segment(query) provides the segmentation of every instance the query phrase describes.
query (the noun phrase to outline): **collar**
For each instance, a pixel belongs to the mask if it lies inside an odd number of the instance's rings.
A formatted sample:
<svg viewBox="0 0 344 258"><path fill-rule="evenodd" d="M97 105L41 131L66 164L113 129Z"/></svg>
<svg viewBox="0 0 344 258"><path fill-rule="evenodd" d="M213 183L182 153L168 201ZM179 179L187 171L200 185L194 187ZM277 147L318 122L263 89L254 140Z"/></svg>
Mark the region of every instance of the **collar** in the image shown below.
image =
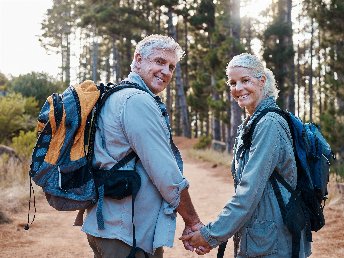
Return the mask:
<svg viewBox="0 0 344 258"><path fill-rule="evenodd" d="M267 97L263 99L257 107L252 116L251 117L247 117L242 125L245 133L246 132L249 130L249 129L253 121L264 109L272 107L279 108L274 98L272 97Z"/></svg>
<svg viewBox="0 0 344 258"><path fill-rule="evenodd" d="M149 88L145 83L141 77L136 73L134 72L130 72L127 78L126 78L122 81L127 81L132 82L137 84L144 89L149 92L152 97L155 98L157 97Z"/></svg>

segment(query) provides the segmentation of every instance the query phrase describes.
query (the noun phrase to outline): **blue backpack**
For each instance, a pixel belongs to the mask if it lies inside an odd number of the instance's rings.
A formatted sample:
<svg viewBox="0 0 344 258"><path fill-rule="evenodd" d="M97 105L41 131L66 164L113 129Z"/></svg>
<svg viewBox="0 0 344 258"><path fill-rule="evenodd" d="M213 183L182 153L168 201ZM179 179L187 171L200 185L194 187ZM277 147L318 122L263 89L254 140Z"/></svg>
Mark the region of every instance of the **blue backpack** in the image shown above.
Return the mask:
<svg viewBox="0 0 344 258"><path fill-rule="evenodd" d="M297 168L297 185L295 190L291 187L277 171L273 172L270 178L271 183L279 205L284 223L292 235L293 257L299 257L300 239L301 231L305 229L307 241L311 242L312 238L311 231L317 231L325 225L323 210L328 193L327 187L329 180L329 173L331 163L335 158L330 146L323 136L318 126L313 123L303 123L300 119L290 112L275 108L267 108L262 111L254 120L248 132L243 135L244 150L248 150L251 146L253 133L256 125L263 116L269 112L277 113L287 121L292 136L293 146ZM291 194L291 198L287 204L284 204L277 181L283 185Z"/></svg>

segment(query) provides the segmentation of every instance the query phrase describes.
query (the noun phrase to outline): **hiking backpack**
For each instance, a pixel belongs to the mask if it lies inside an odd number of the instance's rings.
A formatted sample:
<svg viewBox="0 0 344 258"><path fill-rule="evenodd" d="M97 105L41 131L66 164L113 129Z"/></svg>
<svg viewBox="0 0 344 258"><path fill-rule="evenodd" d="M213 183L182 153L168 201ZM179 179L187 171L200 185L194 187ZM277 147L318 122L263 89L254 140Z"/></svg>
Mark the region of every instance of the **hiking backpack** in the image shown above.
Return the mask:
<svg viewBox="0 0 344 258"><path fill-rule="evenodd" d="M242 136L244 149L248 150L252 143L252 137L255 127L259 120L269 112L273 112L283 117L287 122L291 133L294 153L297 169L297 181L296 190L293 189L275 169L271 175L270 180L279 205L284 223L292 235L292 257L299 257L301 231L305 230L306 236L306 240L312 242L312 236L311 231L319 231L325 224L323 210L328 193L327 187L329 180L329 173L331 163L335 158L330 146L322 134L319 127L313 123L303 123L300 119L290 112L275 108L266 108L254 119L248 132ZM284 204L277 181L291 193L291 196L288 203Z"/></svg>
<svg viewBox="0 0 344 258"><path fill-rule="evenodd" d="M251 146L253 133L259 120L269 112L273 112L283 117L287 122L291 133L294 153L297 169L297 183L295 191L275 169L270 178L271 185L276 196L284 223L292 235L292 257L295 258L299 257L300 239L302 230L306 231L306 240L312 243L312 236L311 231L319 231L325 224L323 210L328 193L327 187L329 180L329 173L331 163L335 158L330 146L323 136L318 126L313 123L304 123L297 117L293 113L276 108L266 108L254 119L248 131L242 135L243 147L238 151L237 155L243 155L245 151L249 150ZM291 194L289 202L285 205L277 182L284 186ZM222 258L226 247L227 241L219 245L217 257ZM234 246L234 251L236 255L238 246Z"/></svg>
<svg viewBox="0 0 344 258"><path fill-rule="evenodd" d="M104 222L102 212L103 200L105 195L114 199L120 199L132 195L132 222L134 218L134 201L141 184L140 176L134 170L119 170L130 161L135 159L135 165L139 158L133 150L107 171L92 167L95 134L98 116L103 105L110 95L124 88L134 88L148 92L134 83L124 81L116 85L110 83L106 85L102 84L98 86L88 80L78 85L69 87L61 94L54 93L48 97L39 114L37 127L38 135L37 141L32 153L32 162L30 166L30 192L29 211L30 209L32 186L31 179L42 188L48 202L55 209L61 211L79 211L76 221L82 221L82 215L85 209L97 204L97 223L99 229L104 229ZM134 257L135 253L141 249L136 246L135 227L133 222L133 247L128 257ZM24 229L29 229L29 225L34 221L34 217L30 224L28 214L28 222ZM33 201L35 206L35 198Z"/></svg>

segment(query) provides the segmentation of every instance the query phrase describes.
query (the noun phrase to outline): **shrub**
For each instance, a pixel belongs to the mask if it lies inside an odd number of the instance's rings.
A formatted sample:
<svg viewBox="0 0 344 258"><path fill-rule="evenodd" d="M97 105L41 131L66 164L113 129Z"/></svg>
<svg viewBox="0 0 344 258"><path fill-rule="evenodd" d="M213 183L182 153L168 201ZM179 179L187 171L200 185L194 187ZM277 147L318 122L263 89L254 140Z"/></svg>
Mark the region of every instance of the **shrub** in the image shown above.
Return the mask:
<svg viewBox="0 0 344 258"><path fill-rule="evenodd" d="M0 156L0 188L2 189L10 187L16 185L20 185L24 184L26 179L27 179L27 168L23 168L23 163L15 157L11 157L7 154L4 154Z"/></svg>
<svg viewBox="0 0 344 258"><path fill-rule="evenodd" d="M337 162L332 166L331 167L331 173L334 174L335 181L340 182L344 182L344 163L343 161L339 161Z"/></svg>
<svg viewBox="0 0 344 258"><path fill-rule="evenodd" d="M16 150L16 152L22 160L29 160L31 157L32 151L34 146L36 142L36 132L34 131L27 131L29 132L20 131L19 135L15 137L12 138L12 148Z"/></svg>
<svg viewBox="0 0 344 258"><path fill-rule="evenodd" d="M193 148L196 149L203 149L210 148L211 144L212 138L211 136L201 136L198 141L194 146Z"/></svg>
<svg viewBox="0 0 344 258"><path fill-rule="evenodd" d="M34 100L34 98L24 98L21 94L15 93L11 93L5 96L0 96L0 143L8 144L10 139L14 136L18 134L20 130L32 130L35 126L37 113L39 112L34 110L37 110L37 101ZM34 114L30 114L25 111L36 113Z"/></svg>

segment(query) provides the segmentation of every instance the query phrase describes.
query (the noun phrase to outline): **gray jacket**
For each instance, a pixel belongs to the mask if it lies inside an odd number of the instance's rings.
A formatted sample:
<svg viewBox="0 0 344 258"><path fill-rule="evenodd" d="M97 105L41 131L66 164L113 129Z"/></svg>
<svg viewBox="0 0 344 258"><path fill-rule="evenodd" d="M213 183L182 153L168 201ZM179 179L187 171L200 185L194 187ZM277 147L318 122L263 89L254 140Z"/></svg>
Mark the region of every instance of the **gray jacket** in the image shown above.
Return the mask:
<svg viewBox="0 0 344 258"><path fill-rule="evenodd" d="M290 233L283 223L277 200L269 180L270 176L275 169L281 174L292 187L296 186L297 178L296 165L293 152L291 137L287 122L280 116L274 113L267 113L257 124L253 134L251 148L241 157L234 158L233 170L237 187L235 193L225 206L217 219L201 229L201 233L213 248L238 233L239 240L238 257L291 257L292 246ZM248 130L253 120L264 108L277 106L273 98L266 98L260 103L252 117L248 117L239 128L234 151L235 155L243 143L241 137L246 130ZM300 257L306 257L310 255L310 245L302 233L300 249ZM291 194L280 184L283 200L287 203Z"/></svg>

